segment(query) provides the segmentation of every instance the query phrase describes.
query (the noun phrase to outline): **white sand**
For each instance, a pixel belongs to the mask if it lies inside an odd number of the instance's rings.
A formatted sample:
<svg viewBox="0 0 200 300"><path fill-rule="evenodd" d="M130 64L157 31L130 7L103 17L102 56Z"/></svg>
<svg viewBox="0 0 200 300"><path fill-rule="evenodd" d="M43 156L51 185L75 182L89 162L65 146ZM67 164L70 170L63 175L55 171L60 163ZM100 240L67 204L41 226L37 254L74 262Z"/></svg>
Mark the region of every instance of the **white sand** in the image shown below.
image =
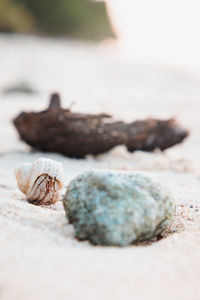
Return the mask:
<svg viewBox="0 0 200 300"><path fill-rule="evenodd" d="M0 94L0 264L0 299L4 300L89 299L127 299L154 299L199 300L200 262L200 141L199 123L200 73L196 70L177 69L157 66L131 64L121 59L109 49L70 42L43 40L31 38L0 36L0 89L19 80L30 81L41 93L34 96L19 95L15 94L8 96ZM58 160L64 164L66 185L75 176L82 171L93 168L105 168L133 170L138 169L147 170L159 178L162 183L168 186L177 204L177 214L168 234L160 241L124 248L105 248L92 246L87 242L79 242L73 238L73 227L68 224L61 203L50 207L37 207L27 203L24 196L18 191L12 170L18 163L32 161L42 156ZM177 116L182 123L191 130L191 135L185 143L163 153L157 152L152 154L140 152L129 154L123 146L117 147L110 152L97 158L89 157L84 160L69 159L57 154L30 153L28 147L19 141L15 130L11 123L12 118L22 110L40 110L47 105L47 94L56 89L62 91L64 105L69 105L72 100L77 101L73 109L91 112L107 112L128 120L150 116L161 117Z"/></svg>

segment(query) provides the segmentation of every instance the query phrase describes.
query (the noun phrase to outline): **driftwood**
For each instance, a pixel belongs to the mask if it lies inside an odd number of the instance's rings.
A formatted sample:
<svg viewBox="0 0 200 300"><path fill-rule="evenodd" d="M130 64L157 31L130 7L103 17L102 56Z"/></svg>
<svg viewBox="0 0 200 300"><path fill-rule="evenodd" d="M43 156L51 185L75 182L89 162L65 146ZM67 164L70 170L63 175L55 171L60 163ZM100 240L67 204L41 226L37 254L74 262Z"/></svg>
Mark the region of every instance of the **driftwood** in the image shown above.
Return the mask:
<svg viewBox="0 0 200 300"><path fill-rule="evenodd" d="M106 114L99 114L95 115L89 114L74 113L69 109L65 109L61 108L59 93L51 96L50 104L47 110L37 113L33 112L27 113L23 112L13 120L22 140L34 148L46 152L58 152L70 157L81 158L88 154L96 155L107 151L115 146L124 144L131 153L136 150L151 151L157 148L164 150L174 145L182 142L189 132L178 125L175 119L164 120L148 119L141 121L136 121L131 123L117 122L112 121L111 116Z"/></svg>

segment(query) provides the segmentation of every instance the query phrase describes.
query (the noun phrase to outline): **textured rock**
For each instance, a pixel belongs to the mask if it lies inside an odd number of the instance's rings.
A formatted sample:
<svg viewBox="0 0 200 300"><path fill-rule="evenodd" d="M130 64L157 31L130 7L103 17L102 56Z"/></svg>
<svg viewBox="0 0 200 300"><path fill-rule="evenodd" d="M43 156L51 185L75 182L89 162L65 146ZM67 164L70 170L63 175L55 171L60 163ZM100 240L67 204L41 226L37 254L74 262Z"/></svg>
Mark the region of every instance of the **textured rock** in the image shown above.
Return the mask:
<svg viewBox="0 0 200 300"><path fill-rule="evenodd" d="M69 221L74 224L76 235L79 240L89 239L93 244L107 245L127 246L134 242L148 239L162 232L170 223L175 211L175 205L173 201L164 189L160 185L160 184L143 172L128 172L106 171L89 171L80 175L69 184L64 200L64 207Z"/></svg>

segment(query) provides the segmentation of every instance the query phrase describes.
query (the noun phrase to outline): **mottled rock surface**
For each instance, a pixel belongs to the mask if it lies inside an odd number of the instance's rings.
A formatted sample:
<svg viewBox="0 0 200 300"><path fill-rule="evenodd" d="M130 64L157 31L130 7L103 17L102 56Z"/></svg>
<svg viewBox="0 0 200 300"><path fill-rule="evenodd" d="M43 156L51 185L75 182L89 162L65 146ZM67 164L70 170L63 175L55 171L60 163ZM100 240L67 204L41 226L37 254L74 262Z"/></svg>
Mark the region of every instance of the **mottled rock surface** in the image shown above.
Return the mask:
<svg viewBox="0 0 200 300"><path fill-rule="evenodd" d="M145 240L157 235L163 231L170 223L175 211L175 205L173 200L168 194L160 185L160 184L143 172L128 172L106 171L87 171L70 182L64 200L64 207L69 221L74 225L77 238L81 240L88 239L94 244L105 245L127 246L134 242Z"/></svg>

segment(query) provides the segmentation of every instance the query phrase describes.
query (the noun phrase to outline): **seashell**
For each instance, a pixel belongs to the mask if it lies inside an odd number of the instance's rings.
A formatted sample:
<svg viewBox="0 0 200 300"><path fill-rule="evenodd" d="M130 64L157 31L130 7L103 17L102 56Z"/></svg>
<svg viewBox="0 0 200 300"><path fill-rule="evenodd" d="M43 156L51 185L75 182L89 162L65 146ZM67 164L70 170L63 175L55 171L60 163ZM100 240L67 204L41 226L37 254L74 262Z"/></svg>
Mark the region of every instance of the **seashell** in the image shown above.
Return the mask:
<svg viewBox="0 0 200 300"><path fill-rule="evenodd" d="M14 170L14 172L17 182L19 190L26 195L28 202L37 205L47 205L55 203L60 200L61 200L62 196L61 191L63 189L64 177L63 167L61 163L53 160L41 158L32 163L33 164L25 163Z"/></svg>

